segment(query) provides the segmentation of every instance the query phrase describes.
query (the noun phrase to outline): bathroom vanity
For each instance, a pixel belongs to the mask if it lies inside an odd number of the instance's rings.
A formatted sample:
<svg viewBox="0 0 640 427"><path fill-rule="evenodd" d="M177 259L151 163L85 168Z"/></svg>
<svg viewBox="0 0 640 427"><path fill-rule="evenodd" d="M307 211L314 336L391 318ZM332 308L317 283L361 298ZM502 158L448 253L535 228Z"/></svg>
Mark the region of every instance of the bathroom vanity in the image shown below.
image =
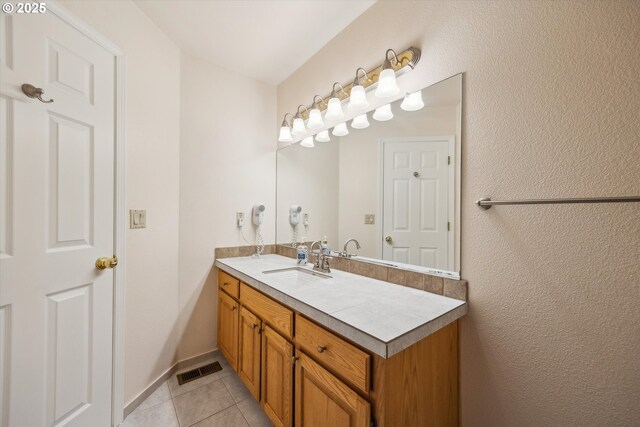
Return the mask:
<svg viewBox="0 0 640 427"><path fill-rule="evenodd" d="M218 303L218 343L221 351L276 426L328 426L379 427L402 426L458 426L459 374L458 319L467 313L467 302L337 270L325 275L311 271L311 266L297 267L293 259L277 255L264 255L260 258L242 257L215 260L219 282Z"/></svg>

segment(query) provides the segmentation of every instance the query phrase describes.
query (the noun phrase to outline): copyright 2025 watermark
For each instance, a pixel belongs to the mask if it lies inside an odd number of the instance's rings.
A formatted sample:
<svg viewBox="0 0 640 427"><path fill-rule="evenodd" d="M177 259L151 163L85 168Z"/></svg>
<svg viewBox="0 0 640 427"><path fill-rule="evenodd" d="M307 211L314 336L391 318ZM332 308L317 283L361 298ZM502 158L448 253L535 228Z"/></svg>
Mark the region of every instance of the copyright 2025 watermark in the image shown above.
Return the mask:
<svg viewBox="0 0 640 427"><path fill-rule="evenodd" d="M42 2L18 2L14 3L6 2L1 4L2 12L6 14L41 14L46 13L47 9L46 3Z"/></svg>

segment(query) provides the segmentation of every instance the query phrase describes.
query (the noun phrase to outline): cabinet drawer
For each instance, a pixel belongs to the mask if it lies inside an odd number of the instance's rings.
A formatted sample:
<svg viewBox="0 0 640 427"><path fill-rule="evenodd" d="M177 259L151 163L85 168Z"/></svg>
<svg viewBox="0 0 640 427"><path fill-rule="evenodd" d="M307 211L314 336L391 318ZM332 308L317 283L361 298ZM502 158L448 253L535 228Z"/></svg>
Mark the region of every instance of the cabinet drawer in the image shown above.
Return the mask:
<svg viewBox="0 0 640 427"><path fill-rule="evenodd" d="M240 302L244 305L263 321L270 325L274 329L289 338L293 338L293 312L287 308L268 297L262 294L244 283L240 283Z"/></svg>
<svg viewBox="0 0 640 427"><path fill-rule="evenodd" d="M222 289L231 296L237 299L239 296L239 284L240 284L239 280L235 278L223 271L219 270L218 278L219 282L219 288Z"/></svg>
<svg viewBox="0 0 640 427"><path fill-rule="evenodd" d="M296 321L296 342L303 350L339 376L364 392L368 394L370 386L370 355L323 328L298 315Z"/></svg>

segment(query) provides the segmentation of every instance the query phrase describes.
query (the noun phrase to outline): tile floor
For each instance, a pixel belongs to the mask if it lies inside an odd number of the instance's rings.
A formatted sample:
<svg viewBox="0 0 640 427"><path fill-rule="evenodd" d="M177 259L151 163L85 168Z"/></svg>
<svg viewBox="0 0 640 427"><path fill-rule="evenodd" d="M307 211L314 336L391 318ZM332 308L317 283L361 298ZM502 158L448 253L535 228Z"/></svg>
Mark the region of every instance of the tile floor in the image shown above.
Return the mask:
<svg viewBox="0 0 640 427"><path fill-rule="evenodd" d="M269 427L273 426L259 404L250 393L222 355L217 351L213 357L176 372L180 373L214 361L219 361L223 370L180 386L174 374L132 412L125 420L121 427Z"/></svg>

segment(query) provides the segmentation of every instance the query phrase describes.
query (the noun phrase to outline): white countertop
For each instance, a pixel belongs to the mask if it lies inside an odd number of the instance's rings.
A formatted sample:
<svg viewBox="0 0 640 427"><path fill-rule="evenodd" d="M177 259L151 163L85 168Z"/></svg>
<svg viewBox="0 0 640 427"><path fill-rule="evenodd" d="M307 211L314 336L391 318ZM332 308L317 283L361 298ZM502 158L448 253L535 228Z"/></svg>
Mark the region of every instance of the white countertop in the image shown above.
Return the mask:
<svg viewBox="0 0 640 427"><path fill-rule="evenodd" d="M277 255L264 255L260 258L246 257L216 259L215 266L253 287L378 355L388 358L410 346L467 313L467 302L427 292L337 270L332 270L330 279L322 279L296 272L265 274L264 271L297 266L295 259Z"/></svg>

